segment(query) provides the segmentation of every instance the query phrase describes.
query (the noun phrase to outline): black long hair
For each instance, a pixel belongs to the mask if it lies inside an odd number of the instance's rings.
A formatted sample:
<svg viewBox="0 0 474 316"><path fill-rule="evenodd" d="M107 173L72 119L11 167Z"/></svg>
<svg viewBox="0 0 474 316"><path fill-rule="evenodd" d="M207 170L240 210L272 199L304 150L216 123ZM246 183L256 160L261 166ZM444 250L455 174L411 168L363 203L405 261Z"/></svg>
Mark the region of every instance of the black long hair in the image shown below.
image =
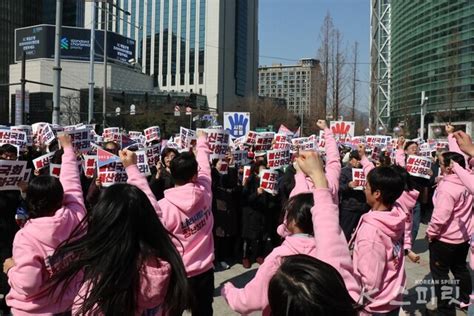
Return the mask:
<svg viewBox="0 0 474 316"><path fill-rule="evenodd" d="M312 218L311 209L314 205L313 193L301 193L290 198L286 204L284 208L286 214L286 219L288 224L293 220L295 224L304 234L314 235L314 232Z"/></svg>
<svg viewBox="0 0 474 316"><path fill-rule="evenodd" d="M68 240L58 247L53 256L53 262L61 261L61 258L74 258L73 260L53 274L51 292L60 286L63 294L79 272L84 271L84 282L90 284L90 291L85 297L78 314L99 312L105 315L134 315L137 310L137 295L140 285L140 270L146 261L152 259L168 262L172 269L164 306L170 315L179 315L190 306L190 294L185 270L181 257L172 242L168 231L164 228L146 195L137 187L127 184L115 184L101 192L100 200L91 211L72 233Z"/></svg>
<svg viewBox="0 0 474 316"><path fill-rule="evenodd" d="M334 267L318 259L305 255L294 255L283 258L283 262L275 274L270 281L268 291L268 297L271 310L272 316L289 316L294 315L303 316L324 315L356 316L361 308L354 301L348 292L342 277Z"/></svg>
<svg viewBox="0 0 474 316"><path fill-rule="evenodd" d="M59 179L48 175L42 175L30 180L27 191L26 204L30 219L54 215L54 214L62 205L64 192L63 187Z"/></svg>

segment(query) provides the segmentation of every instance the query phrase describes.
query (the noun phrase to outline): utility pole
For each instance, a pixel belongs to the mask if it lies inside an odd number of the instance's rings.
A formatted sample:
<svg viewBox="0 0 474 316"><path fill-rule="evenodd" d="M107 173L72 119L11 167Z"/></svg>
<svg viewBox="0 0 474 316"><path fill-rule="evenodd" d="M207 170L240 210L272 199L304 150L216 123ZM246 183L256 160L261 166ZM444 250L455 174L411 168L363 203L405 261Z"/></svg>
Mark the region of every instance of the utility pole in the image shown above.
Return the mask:
<svg viewBox="0 0 474 316"><path fill-rule="evenodd" d="M25 98L26 78L26 53L24 50L22 58L21 73L21 120L20 124L24 124L26 123L25 114Z"/></svg>
<svg viewBox="0 0 474 316"><path fill-rule="evenodd" d="M107 40L108 24L108 20L109 10L108 1L104 2L103 3L105 11L105 18L104 23L105 21L104 32L104 44L103 51L104 49L103 55L104 61L103 59L104 71L104 77L103 98L103 110L102 108L103 116L103 120L102 124L104 130L106 127L106 121L107 99L107 56Z"/></svg>
<svg viewBox="0 0 474 316"><path fill-rule="evenodd" d="M62 26L63 0L56 0L56 15L55 38L55 65L53 69L55 72L54 80L53 97L53 101L52 124L59 124L60 108L60 103L61 95L60 97L61 89L61 70L62 72L60 57L61 59L61 44Z"/></svg>
<svg viewBox="0 0 474 316"><path fill-rule="evenodd" d="M89 90L88 113L88 124L93 120L94 106L94 74L95 52L95 34L96 12L96 2L97 1L93 0L91 7L92 23L91 27L90 46L90 69Z"/></svg>

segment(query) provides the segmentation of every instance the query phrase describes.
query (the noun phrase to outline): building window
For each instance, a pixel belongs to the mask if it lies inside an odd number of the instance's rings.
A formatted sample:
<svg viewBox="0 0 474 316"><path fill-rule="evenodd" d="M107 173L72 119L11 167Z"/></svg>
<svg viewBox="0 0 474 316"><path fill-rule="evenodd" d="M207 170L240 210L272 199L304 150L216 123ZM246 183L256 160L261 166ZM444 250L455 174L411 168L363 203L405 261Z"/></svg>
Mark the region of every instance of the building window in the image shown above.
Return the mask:
<svg viewBox="0 0 474 316"><path fill-rule="evenodd" d="M191 1L190 6L190 35L189 48L190 46L189 53L189 84L192 85L194 84L195 62L195 50L196 28L196 1Z"/></svg>
<svg viewBox="0 0 474 316"><path fill-rule="evenodd" d="M206 7L206 0L200 0L200 5L199 28L199 51L198 64L199 80L199 84L203 84L204 75L205 41L205 29Z"/></svg>
<svg viewBox="0 0 474 316"><path fill-rule="evenodd" d="M247 27L248 23L248 0L237 0L236 7L236 17L235 32L236 42L235 57L234 74L236 81L235 93L239 96L245 96L246 89L247 57L247 53L248 31ZM276 80L276 73L272 72L272 80Z"/></svg>

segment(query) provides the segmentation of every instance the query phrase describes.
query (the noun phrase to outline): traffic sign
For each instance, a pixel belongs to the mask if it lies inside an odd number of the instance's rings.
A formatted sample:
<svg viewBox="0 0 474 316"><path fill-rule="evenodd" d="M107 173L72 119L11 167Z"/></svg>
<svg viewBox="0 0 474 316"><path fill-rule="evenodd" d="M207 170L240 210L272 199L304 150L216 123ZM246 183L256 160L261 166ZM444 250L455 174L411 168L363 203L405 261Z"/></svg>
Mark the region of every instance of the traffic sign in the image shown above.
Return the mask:
<svg viewBox="0 0 474 316"><path fill-rule="evenodd" d="M174 116L180 116L180 108L179 106L175 106L174 109Z"/></svg>

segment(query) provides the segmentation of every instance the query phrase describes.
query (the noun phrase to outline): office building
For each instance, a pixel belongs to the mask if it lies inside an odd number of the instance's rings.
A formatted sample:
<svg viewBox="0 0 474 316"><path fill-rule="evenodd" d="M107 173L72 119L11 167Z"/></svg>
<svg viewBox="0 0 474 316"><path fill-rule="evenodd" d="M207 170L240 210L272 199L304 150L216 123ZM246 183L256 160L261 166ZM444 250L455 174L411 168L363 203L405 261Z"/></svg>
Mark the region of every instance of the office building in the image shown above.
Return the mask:
<svg viewBox="0 0 474 316"><path fill-rule="evenodd" d="M462 0L426 1L372 1L372 19L376 16L379 20L378 27L372 26L372 101L375 105L378 122L385 122L389 129L402 123L411 135L415 136L420 125L421 103L421 95L424 90L427 98L425 102L426 106L425 124L441 122L474 121L474 52L473 48L474 20L474 2ZM378 99L374 97L374 90L379 92Z"/></svg>
<svg viewBox="0 0 474 316"><path fill-rule="evenodd" d="M323 99L322 78L321 66L319 60L313 59L302 59L295 65L289 65L275 64L271 66L263 66L259 67L259 71L258 92L260 96L286 99L288 110L296 114L302 114L309 115L315 107L322 106Z"/></svg>
<svg viewBox="0 0 474 316"><path fill-rule="evenodd" d="M84 27L85 0L63 0L63 17L62 24L65 26ZM42 0L42 19L41 23L54 25L56 20L56 0Z"/></svg>
<svg viewBox="0 0 474 316"><path fill-rule="evenodd" d="M211 109L223 111L225 105L230 105L242 98L256 97L258 58L258 0L113 0L114 6L109 5L108 25L109 29L137 41L136 53L137 61L143 72L154 77L156 86L165 91L190 92L206 95ZM105 3L98 3L96 27L103 28L106 16ZM86 3L85 16L86 26L91 20L91 3Z"/></svg>
<svg viewBox="0 0 474 316"><path fill-rule="evenodd" d="M9 88L7 85L9 82L9 66L14 60L15 35L14 30L20 27L32 25L39 23L41 16L41 1L21 0L2 0L0 3L0 124L4 124L8 123L9 103Z"/></svg>

